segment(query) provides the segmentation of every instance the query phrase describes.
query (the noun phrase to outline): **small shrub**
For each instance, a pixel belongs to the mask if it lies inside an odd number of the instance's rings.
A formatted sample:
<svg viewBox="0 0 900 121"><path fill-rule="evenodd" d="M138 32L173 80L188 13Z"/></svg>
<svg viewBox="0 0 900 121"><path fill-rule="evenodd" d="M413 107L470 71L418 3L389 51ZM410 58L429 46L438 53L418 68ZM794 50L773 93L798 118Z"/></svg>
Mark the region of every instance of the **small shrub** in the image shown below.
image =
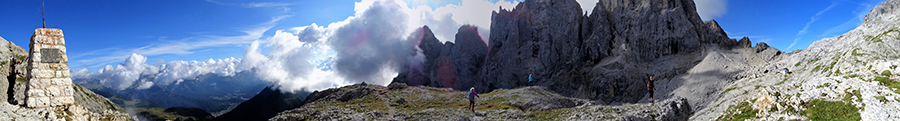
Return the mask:
<svg viewBox="0 0 900 121"><path fill-rule="evenodd" d="M889 70L885 70L879 74L883 75L882 76L890 77L892 74Z"/></svg>
<svg viewBox="0 0 900 121"><path fill-rule="evenodd" d="M856 102L861 102L862 100L862 98L859 90L855 90L851 92L848 92L846 91L844 92L848 94L844 96L842 100L846 102L850 102L852 101L852 97L854 96L858 97L857 98Z"/></svg>
<svg viewBox="0 0 900 121"><path fill-rule="evenodd" d="M786 113L789 114L798 114L798 111L796 109L795 110L793 106L786 106L785 110L781 113L784 114Z"/></svg>
<svg viewBox="0 0 900 121"><path fill-rule="evenodd" d="M809 120L819 121L824 120L833 120L846 121L853 120L853 121L862 120L858 108L851 104L838 101L826 101L819 99L815 99L810 102L807 107L808 107Z"/></svg>
<svg viewBox="0 0 900 121"><path fill-rule="evenodd" d="M876 76L874 80L880 82L880 84L884 85L888 85L892 83L892 80L889 79L891 78L879 76Z"/></svg>

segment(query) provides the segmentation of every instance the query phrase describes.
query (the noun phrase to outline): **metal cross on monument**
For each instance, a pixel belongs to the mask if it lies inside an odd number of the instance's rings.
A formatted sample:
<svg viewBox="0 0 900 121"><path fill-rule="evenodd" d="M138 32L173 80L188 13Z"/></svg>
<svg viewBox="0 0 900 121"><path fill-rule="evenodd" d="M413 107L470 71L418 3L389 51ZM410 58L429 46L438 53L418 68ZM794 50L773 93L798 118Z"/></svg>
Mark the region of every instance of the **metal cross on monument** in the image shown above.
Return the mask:
<svg viewBox="0 0 900 121"><path fill-rule="evenodd" d="M44 5L44 0L42 0L42 17L43 27L41 28L46 28L46 23L45 21L44 8L45 10Z"/></svg>

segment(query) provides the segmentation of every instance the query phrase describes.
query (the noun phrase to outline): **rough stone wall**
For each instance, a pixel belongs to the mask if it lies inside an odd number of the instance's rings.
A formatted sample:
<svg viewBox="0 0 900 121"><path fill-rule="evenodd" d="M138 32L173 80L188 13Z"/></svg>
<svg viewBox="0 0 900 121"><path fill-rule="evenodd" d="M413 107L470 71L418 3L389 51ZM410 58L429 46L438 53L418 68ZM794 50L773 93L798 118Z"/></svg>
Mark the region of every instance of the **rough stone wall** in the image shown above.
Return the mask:
<svg viewBox="0 0 900 121"><path fill-rule="evenodd" d="M28 64L26 77L27 81L26 94L26 105L29 107L43 107L65 105L74 103L73 90L71 86L73 84L69 76L69 71L67 63L66 49L62 31L59 29L40 28L35 30L31 40L28 60L25 62Z"/></svg>

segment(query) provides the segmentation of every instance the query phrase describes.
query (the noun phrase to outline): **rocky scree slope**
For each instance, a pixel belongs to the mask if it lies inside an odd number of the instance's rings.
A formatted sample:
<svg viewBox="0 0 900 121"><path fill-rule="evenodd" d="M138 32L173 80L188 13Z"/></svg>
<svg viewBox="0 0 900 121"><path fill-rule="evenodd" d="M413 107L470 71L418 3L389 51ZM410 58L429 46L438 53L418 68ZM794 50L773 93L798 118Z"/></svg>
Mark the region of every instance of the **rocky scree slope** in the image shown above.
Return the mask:
<svg viewBox="0 0 900 121"><path fill-rule="evenodd" d="M837 37L826 38L815 42L806 49L795 51L777 58L773 62L755 66L755 68L740 74L742 78L726 85L724 90L717 92L722 95L696 114L690 120L742 120L746 119L761 120L900 120L900 99L900 67L900 52L898 48L900 37L900 12L897 11L900 6L900 0L888 0L873 8L866 16L864 22L857 28ZM778 74L772 73L787 67L793 73L785 74Z"/></svg>
<svg viewBox="0 0 900 121"><path fill-rule="evenodd" d="M475 112L468 110L467 91L457 91L450 88L440 88L421 86L408 86L403 83L394 83L386 87L362 83L338 88L334 88L314 93L307 98L308 103L298 108L282 112L268 120L278 121L309 120L416 120L424 119L429 120L606 120L611 119L634 120L686 120L692 112L689 105L684 98L659 101L657 105L635 104L629 104L617 106L595 105L590 100L566 97L550 91L544 87L534 86L511 89L500 89L487 93L482 94L477 100Z"/></svg>
<svg viewBox="0 0 900 121"><path fill-rule="evenodd" d="M4 99L0 104L0 120L10 121L52 120L71 120L84 121L107 120L115 120L120 121L133 119L124 113L125 109L113 103L106 98L95 93L77 84L73 84L74 91L75 104L71 105L43 108L30 108L24 107L24 98L25 86L26 81L24 77L25 67L25 60L28 54L26 50L0 37L0 76L7 77L0 79L0 93L0 99Z"/></svg>

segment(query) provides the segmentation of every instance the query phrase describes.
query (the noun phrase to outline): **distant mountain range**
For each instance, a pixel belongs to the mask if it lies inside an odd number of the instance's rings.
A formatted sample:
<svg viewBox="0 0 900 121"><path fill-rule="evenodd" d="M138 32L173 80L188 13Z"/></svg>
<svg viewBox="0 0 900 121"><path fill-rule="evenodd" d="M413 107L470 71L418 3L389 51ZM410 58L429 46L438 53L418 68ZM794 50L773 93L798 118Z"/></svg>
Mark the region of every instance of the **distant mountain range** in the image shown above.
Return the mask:
<svg viewBox="0 0 900 121"><path fill-rule="evenodd" d="M103 96L124 107L145 108L195 107L202 109L215 115L225 113L239 104L250 99L260 91L271 83L255 77L253 73L244 71L231 76L221 76L214 74L207 74L201 75L193 79L186 79L178 83L174 83L167 85L155 85L146 89L137 89L137 84L122 90L118 90L102 85L97 79L75 79L73 82L81 85ZM148 76L144 76L141 79L153 78Z"/></svg>

